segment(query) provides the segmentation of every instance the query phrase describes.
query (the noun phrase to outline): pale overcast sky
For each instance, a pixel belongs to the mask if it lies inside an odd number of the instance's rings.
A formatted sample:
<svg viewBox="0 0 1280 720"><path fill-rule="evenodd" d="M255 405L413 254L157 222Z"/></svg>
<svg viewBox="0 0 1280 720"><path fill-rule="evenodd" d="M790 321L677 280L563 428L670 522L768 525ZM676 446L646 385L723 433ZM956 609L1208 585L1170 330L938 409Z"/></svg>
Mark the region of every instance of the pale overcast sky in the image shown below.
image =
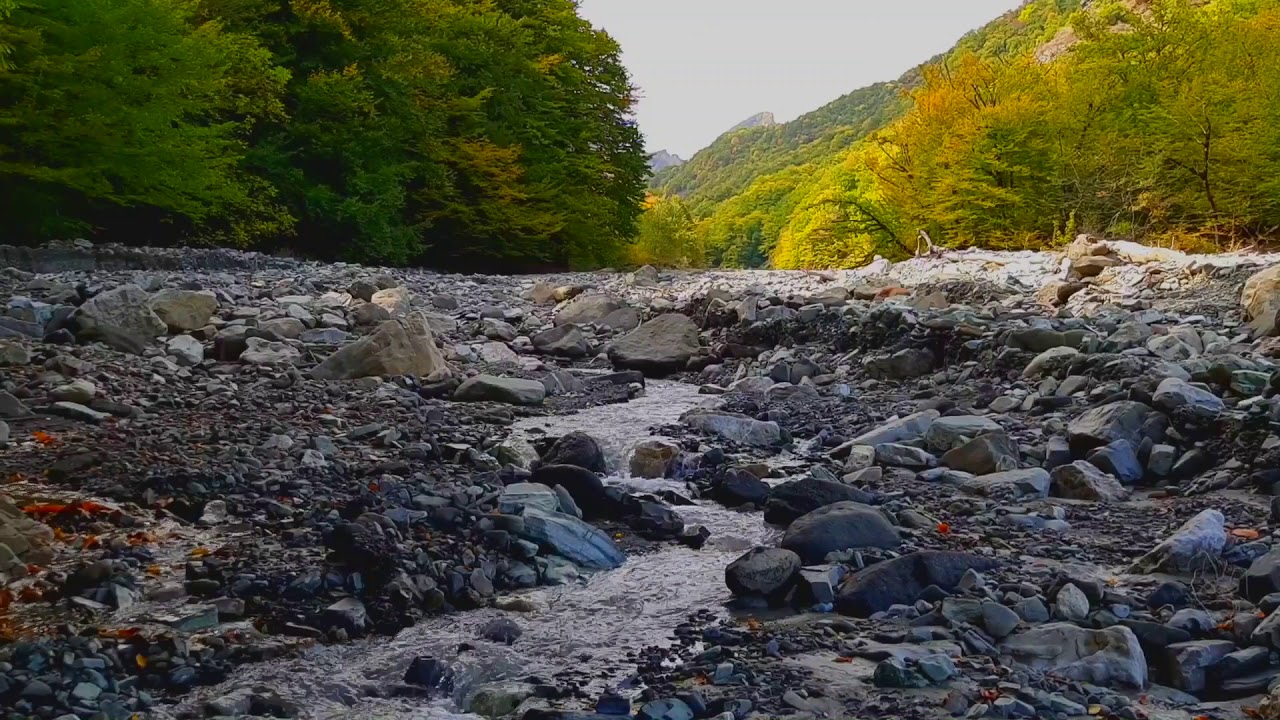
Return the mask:
<svg viewBox="0 0 1280 720"><path fill-rule="evenodd" d="M962 35L1020 4L1020 0L580 0L582 15L620 41L624 59L642 93L637 115L651 153L665 148L687 159L724 131L757 112L770 111L785 122L872 82L892 79L952 46Z"/></svg>

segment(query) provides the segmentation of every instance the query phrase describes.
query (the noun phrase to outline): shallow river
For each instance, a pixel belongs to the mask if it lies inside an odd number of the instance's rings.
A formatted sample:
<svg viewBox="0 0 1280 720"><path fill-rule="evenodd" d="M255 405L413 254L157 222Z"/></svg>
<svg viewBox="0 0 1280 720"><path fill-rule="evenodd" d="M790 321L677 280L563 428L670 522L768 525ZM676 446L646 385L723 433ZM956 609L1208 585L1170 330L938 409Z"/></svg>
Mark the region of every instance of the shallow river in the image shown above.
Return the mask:
<svg viewBox="0 0 1280 720"><path fill-rule="evenodd" d="M524 629L524 635L511 648L475 639L478 627L504 612L486 609L432 618L391 638L375 638L346 645L317 648L301 658L244 667L206 698L243 686L267 686L304 707L311 718L475 718L456 709L468 690L482 683L538 676L549 680L557 671L616 668L599 679L599 690L624 678L632 668L625 660L626 651L669 642L672 629L699 608L721 610L729 595L722 580L725 566L748 548L773 539L758 514L742 514L708 503L675 508L689 526L700 524L711 530L711 538L701 551L669 544L654 552L630 557L621 568L588 577L573 585L533 589L522 595L541 609L530 613L506 613ZM596 407L571 416L529 419L516 426L519 433L560 435L576 429L588 432L600 442L616 470L609 480L643 491L686 490L680 482L628 478L625 468L633 445L651 436L651 427L674 423L684 411L706 400L693 385L650 381L646 396L624 404ZM406 667L418 654L450 659L463 682L451 699L431 700L374 698L370 690L401 682ZM458 644L468 643L476 647L459 654Z"/></svg>

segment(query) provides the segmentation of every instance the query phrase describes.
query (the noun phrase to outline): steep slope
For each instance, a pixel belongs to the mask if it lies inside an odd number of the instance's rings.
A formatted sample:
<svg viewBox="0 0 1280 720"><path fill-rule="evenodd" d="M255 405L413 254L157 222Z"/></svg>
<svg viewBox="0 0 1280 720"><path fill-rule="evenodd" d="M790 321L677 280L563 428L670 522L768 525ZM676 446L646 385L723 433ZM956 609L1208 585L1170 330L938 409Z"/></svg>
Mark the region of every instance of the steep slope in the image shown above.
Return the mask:
<svg viewBox="0 0 1280 720"><path fill-rule="evenodd" d="M1051 39L1081 5L1081 0L1030 0L1020 9L1003 15L982 28L967 35L948 53L906 73L896 81L879 83L855 91L793 121L779 125L727 132L683 165L657 174L649 183L652 190L682 196L697 215L705 217L714 213L718 206L746 192L753 183L776 173L811 164L822 166L833 163L854 144L903 115L910 105L906 92L919 85L922 69L963 51L989 56L1004 56L1034 48Z"/></svg>
<svg viewBox="0 0 1280 720"><path fill-rule="evenodd" d="M661 150L649 156L649 163L650 169L656 173L667 168L676 167L685 163L685 160L674 154L666 150Z"/></svg>

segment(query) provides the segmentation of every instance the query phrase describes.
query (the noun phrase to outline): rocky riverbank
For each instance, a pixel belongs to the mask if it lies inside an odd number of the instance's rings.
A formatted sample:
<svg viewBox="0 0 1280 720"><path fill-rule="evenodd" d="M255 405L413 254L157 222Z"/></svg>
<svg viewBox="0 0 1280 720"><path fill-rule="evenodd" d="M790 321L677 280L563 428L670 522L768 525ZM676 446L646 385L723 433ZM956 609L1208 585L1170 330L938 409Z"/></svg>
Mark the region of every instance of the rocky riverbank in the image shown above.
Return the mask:
<svg viewBox="0 0 1280 720"><path fill-rule="evenodd" d="M0 634L0 699L15 717L317 716L314 698L256 668L322 666L324 648L348 645L346 664L378 648L368 638L427 638L405 629L446 616L475 617L465 639L424 649L398 667L368 669L368 685L339 694L353 716L371 698L400 698L399 714L468 712L528 718L965 717L1280 717L1275 651L1280 648L1280 548L1272 552L1272 522L1280 523L1275 366L1280 257L1240 255L1194 257L1083 238L1063 253L956 253L838 273L640 271L529 277L456 276L316 263L228 252L138 251L75 245L32 251L2 249L0 336ZM545 620L594 633L583 605L558 612L539 602L545 587L589 592L612 574L682 571L701 559L715 562L714 588L674 583L628 611L653 636L610 657L597 637L591 653L469 677L460 658L488 648L535 646ZM701 402L622 416L620 433L597 409L649 402L655 376L698 386Z"/></svg>

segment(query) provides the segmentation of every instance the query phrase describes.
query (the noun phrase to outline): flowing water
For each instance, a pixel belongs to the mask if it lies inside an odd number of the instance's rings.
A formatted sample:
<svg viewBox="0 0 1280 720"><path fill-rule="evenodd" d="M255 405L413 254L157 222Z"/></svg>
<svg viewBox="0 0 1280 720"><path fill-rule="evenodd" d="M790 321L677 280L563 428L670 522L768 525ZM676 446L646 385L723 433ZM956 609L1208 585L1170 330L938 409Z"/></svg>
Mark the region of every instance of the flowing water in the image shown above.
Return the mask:
<svg viewBox="0 0 1280 720"><path fill-rule="evenodd" d="M721 610L729 595L722 580L725 566L751 546L768 542L772 531L756 515L737 513L711 503L675 507L688 526L700 524L711 530L711 538L701 551L667 543L653 552L631 556L621 568L582 578L577 584L534 589L521 595L539 608L535 612L515 613L486 609L431 618L393 638L376 638L341 646L319 647L300 658L245 667L230 681L202 696L212 697L242 686L266 686L300 705L311 718L474 718L457 710L470 688L487 683L538 676L548 681L558 672L570 670L592 675L599 690L624 679L633 668L625 659L626 652L670 641L670 631L696 609ZM574 415L526 420L515 428L519 433L559 435L578 429L598 439L615 471L610 480L643 492L686 491L681 482L629 478L625 470L631 447L652 436L649 428L676 422L681 413L705 400L691 384L650 382L645 396L623 404L599 406ZM449 660L460 683L451 698L436 700L379 697L379 690L401 682L406 668L420 654ZM478 628L503 614L514 619L525 632L511 648L476 639ZM475 646L459 653L461 643Z"/></svg>

